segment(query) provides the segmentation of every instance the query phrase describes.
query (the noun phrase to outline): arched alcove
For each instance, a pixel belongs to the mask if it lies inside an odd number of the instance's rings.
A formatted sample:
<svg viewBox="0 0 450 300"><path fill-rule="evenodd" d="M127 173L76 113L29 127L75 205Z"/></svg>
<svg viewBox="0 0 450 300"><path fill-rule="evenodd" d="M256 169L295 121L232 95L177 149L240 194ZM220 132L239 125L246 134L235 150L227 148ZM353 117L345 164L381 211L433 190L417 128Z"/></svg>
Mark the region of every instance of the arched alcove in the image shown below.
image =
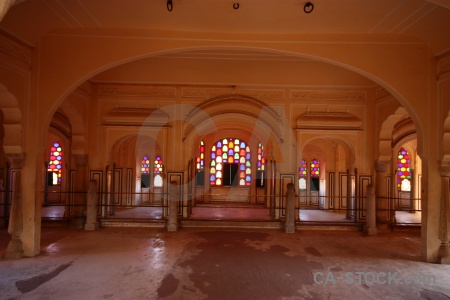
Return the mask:
<svg viewBox="0 0 450 300"><path fill-rule="evenodd" d="M4 117L3 121L4 133L5 131L4 137L3 148L6 154L12 153L22 153L22 142L22 113L17 100L8 90L4 85L0 83L0 108L3 112Z"/></svg>
<svg viewBox="0 0 450 300"><path fill-rule="evenodd" d="M442 160L445 161L450 161L450 111L445 119L443 129L443 156Z"/></svg>

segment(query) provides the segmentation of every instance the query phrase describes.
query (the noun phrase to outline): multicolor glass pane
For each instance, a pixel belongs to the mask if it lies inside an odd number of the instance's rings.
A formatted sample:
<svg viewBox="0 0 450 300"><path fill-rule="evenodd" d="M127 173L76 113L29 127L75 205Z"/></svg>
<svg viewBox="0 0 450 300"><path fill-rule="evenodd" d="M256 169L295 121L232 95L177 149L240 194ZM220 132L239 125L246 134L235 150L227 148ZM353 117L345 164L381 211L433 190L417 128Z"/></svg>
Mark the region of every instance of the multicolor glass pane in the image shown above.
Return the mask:
<svg viewBox="0 0 450 300"><path fill-rule="evenodd" d="M300 168L299 166L299 177L302 178L306 178L307 174L307 165L306 161L302 159L302 164Z"/></svg>
<svg viewBox="0 0 450 300"><path fill-rule="evenodd" d="M315 159L313 159L310 164L310 172L311 178L319 178L320 174L320 162Z"/></svg>
<svg viewBox="0 0 450 300"><path fill-rule="evenodd" d="M163 165L162 160L160 156L156 156L154 161L154 165L153 170L154 178L153 182L155 187L162 187L163 183L162 177Z"/></svg>
<svg viewBox="0 0 450 300"><path fill-rule="evenodd" d="M145 155L142 160L141 163L141 174L149 174L150 172L150 161L148 156L146 155Z"/></svg>
<svg viewBox="0 0 450 300"><path fill-rule="evenodd" d="M196 168L197 172L200 171L204 170L204 164L205 152L205 148L204 141L200 141L199 155L196 159Z"/></svg>
<svg viewBox="0 0 450 300"><path fill-rule="evenodd" d="M163 166L161 157L160 156L156 156L154 163L154 174L161 174L163 170Z"/></svg>
<svg viewBox="0 0 450 300"><path fill-rule="evenodd" d="M57 142L55 142L51 148L50 151L50 157L48 166L47 171L52 172L54 172L55 178L57 178L56 182L53 182L53 184L61 184L62 176L62 162L63 154L61 145Z"/></svg>
<svg viewBox="0 0 450 300"><path fill-rule="evenodd" d="M257 170L259 171L263 171L265 170L265 166L264 149L262 143L260 143L258 144L257 155ZM242 148L240 153L241 155L244 154L245 156L244 152L246 152Z"/></svg>
<svg viewBox="0 0 450 300"><path fill-rule="evenodd" d="M215 186L221 186L223 182L222 173L224 163L235 163L239 165L238 173L239 179L239 186L251 186L251 163L250 161L251 157L250 148L245 142L235 138L227 138L218 141L212 146L211 151L210 180L210 185ZM261 145L261 157L263 160L263 151ZM264 168L263 163L260 167ZM265 162L261 159L261 163Z"/></svg>
<svg viewBox="0 0 450 300"><path fill-rule="evenodd" d="M402 190L402 183L406 178L407 182L411 180L410 157L408 151L404 148L403 147L399 150L397 158L397 182L398 190ZM403 186L405 186L405 183L403 183Z"/></svg>

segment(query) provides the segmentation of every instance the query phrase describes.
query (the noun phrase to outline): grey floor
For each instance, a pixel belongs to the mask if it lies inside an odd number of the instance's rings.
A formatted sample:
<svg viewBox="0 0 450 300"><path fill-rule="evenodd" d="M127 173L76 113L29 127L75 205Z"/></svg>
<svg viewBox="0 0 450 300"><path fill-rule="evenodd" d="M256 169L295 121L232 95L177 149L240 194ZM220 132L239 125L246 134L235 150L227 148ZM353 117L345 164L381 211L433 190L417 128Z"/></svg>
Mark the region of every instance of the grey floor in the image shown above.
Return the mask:
<svg viewBox="0 0 450 300"><path fill-rule="evenodd" d="M369 237L357 231L299 231L290 235L279 230L261 229L216 229L182 228L176 232L167 232L163 229L151 228L101 228L96 231L87 231L58 227L43 227L42 232L41 253L38 257L13 260L0 260L0 299L450 299L450 266L420 262L420 233L416 231L392 232ZM0 254L4 251L9 237L5 229L0 229Z"/></svg>

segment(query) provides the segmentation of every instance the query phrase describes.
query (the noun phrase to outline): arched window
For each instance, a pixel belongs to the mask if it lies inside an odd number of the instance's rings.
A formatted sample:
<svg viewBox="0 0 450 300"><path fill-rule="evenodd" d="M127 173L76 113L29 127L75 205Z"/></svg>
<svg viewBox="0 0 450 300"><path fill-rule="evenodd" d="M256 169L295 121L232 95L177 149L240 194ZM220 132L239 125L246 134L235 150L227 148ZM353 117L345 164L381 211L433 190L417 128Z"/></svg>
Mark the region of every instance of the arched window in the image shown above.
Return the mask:
<svg viewBox="0 0 450 300"><path fill-rule="evenodd" d="M265 162L264 151L264 147L261 142L258 144L257 155L257 162L256 187L264 187L265 185Z"/></svg>
<svg viewBox="0 0 450 300"><path fill-rule="evenodd" d="M304 190L306 190L306 186L307 168L307 164L305 160L303 158L302 161L301 167L299 167L299 189Z"/></svg>
<svg viewBox="0 0 450 300"><path fill-rule="evenodd" d="M48 185L60 185L62 180L62 161L63 155L62 148L59 142L55 142L52 146L50 150L50 154L48 167L47 172L47 179Z"/></svg>
<svg viewBox="0 0 450 300"><path fill-rule="evenodd" d="M320 187L319 181L320 173L320 164L318 160L314 159L313 159L310 164L310 190L313 191L319 191Z"/></svg>
<svg viewBox="0 0 450 300"><path fill-rule="evenodd" d="M196 172L204 170L204 161L205 149L204 142L200 140L199 155L196 160Z"/></svg>
<svg viewBox="0 0 450 300"><path fill-rule="evenodd" d="M200 141L199 154L197 158L196 159L196 186L204 186L204 174L205 154L205 146L204 141Z"/></svg>
<svg viewBox="0 0 450 300"><path fill-rule="evenodd" d="M320 162L315 159L313 159L310 164L310 172L311 178L319 178L320 176Z"/></svg>
<svg viewBox="0 0 450 300"><path fill-rule="evenodd" d="M403 147L399 150L397 158L397 182L398 190L401 191L411 191L411 178L410 161L410 157L408 151Z"/></svg>
<svg viewBox="0 0 450 300"><path fill-rule="evenodd" d="M145 155L142 160L141 165L141 174L149 174L150 172L150 161L148 156L146 155Z"/></svg>
<svg viewBox="0 0 450 300"><path fill-rule="evenodd" d="M156 156L154 162L154 168L153 172L154 178L154 186L157 187L162 187L163 185L163 180L162 175L163 167L162 160L160 156Z"/></svg>
<svg viewBox="0 0 450 300"><path fill-rule="evenodd" d="M148 155L144 155L141 162L141 187L144 188L149 188L150 186L150 161Z"/></svg>
<svg viewBox="0 0 450 300"><path fill-rule="evenodd" d="M251 182L251 166L250 157L251 159L250 149L245 142L234 138L229 138L227 139L219 140L212 146L211 151L210 178L210 185L215 186L250 186Z"/></svg>

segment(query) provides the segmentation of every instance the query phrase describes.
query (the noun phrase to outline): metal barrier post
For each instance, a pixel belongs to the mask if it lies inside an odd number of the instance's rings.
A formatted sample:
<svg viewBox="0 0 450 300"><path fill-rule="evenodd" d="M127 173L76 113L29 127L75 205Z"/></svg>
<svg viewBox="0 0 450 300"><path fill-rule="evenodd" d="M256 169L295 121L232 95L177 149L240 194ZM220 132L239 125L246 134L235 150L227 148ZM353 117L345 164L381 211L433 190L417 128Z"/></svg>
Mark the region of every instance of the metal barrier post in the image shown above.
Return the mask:
<svg viewBox="0 0 450 300"><path fill-rule="evenodd" d="M376 199L375 195L374 190L375 189L373 185L367 185L367 199L366 208L367 206L366 215L366 223L364 226L364 232L369 235L377 235L376 218Z"/></svg>
<svg viewBox="0 0 450 300"><path fill-rule="evenodd" d="M290 182L287 186L286 203L286 211L285 228L285 232L288 233L295 233L296 228L295 227L295 191L294 184Z"/></svg>
<svg viewBox="0 0 450 300"><path fill-rule="evenodd" d="M169 203L169 210L167 227L167 231L177 231L178 227L178 186L176 181L170 181L168 201Z"/></svg>
<svg viewBox="0 0 450 300"><path fill-rule="evenodd" d="M84 228L86 230L94 230L98 228L100 226L97 220L98 202L97 204L98 199L97 190L97 181L93 180L89 180L89 185L87 197L87 201L86 222Z"/></svg>

